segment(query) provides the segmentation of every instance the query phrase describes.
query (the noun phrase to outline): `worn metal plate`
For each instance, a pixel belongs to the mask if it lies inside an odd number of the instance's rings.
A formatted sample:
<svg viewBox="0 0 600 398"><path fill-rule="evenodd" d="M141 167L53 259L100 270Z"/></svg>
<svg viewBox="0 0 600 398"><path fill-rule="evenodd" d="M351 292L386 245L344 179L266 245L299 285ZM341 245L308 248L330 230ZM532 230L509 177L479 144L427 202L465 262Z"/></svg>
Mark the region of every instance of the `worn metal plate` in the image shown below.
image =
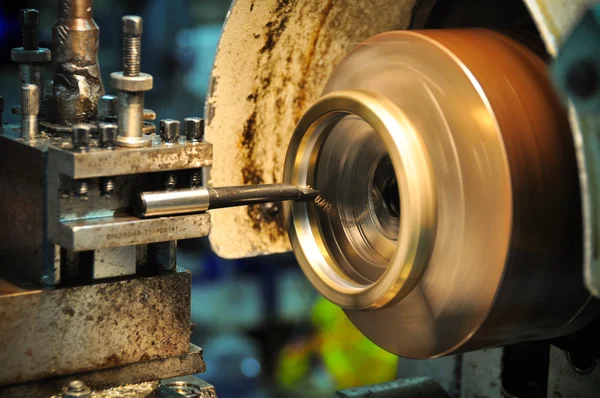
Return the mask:
<svg viewBox="0 0 600 398"><path fill-rule="evenodd" d="M58 392L71 381L76 379L81 381L94 390L94 397L103 397L101 390L106 390L106 396L115 397L117 392L127 392L133 389L134 384L149 382L153 385L139 386L133 391L139 390L142 386L144 391L148 390L153 391L158 387L158 380L166 379L184 375L205 372L206 365L202 357L202 349L190 344L189 352L178 356L134 363L128 365L109 368L62 377L51 378L46 380L39 380L34 382L11 386L0 390L0 398L19 397L31 397L50 396Z"/></svg>
<svg viewBox="0 0 600 398"><path fill-rule="evenodd" d="M74 152L66 148L51 145L48 150L51 169L55 169L59 173L76 179L123 175L198 168L211 166L212 154L212 145L208 143L197 143L187 142L183 144L176 143L171 145L163 144L140 148L129 148L119 147L114 150L108 150L95 147L90 148L89 152Z"/></svg>
<svg viewBox="0 0 600 398"><path fill-rule="evenodd" d="M319 95L334 66L355 45L374 34L409 27L414 0L376 0L368 2L349 0L237 0L231 8L219 45L214 65L205 112L207 123L206 137L214 146L214 159L209 181L210 185L217 186L282 182L283 164L289 138L298 119L304 111ZM262 206L223 209L212 212L214 227L210 238L213 249L222 257L235 258L288 251L290 247L281 218L264 211Z"/></svg>
<svg viewBox="0 0 600 398"><path fill-rule="evenodd" d="M141 219L132 216L114 217L76 221L50 223L49 237L56 244L71 251L81 251L169 241L183 239L187 239L205 236L209 234L211 227L211 215L206 213L188 215Z"/></svg>
<svg viewBox="0 0 600 398"><path fill-rule="evenodd" d="M176 272L162 275L84 286L51 290L28 291L0 296L0 363L4 364L0 377L0 385L16 384L47 377L74 373L187 354L189 349L190 325L190 303L191 273L181 269Z"/></svg>
<svg viewBox="0 0 600 398"><path fill-rule="evenodd" d="M93 279L99 279L117 277L136 274L136 246L124 246L126 247L111 248L107 248L94 251Z"/></svg>

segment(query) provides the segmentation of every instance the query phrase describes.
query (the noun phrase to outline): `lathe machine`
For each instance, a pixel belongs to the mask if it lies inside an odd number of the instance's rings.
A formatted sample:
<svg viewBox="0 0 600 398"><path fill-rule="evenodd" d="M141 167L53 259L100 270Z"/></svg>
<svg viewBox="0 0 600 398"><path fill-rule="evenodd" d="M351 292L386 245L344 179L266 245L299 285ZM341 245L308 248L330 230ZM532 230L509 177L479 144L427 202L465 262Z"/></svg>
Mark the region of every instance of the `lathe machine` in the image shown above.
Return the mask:
<svg viewBox="0 0 600 398"><path fill-rule="evenodd" d="M98 59L99 39L91 0L59 0L50 49L38 47L39 12L21 9L22 45L9 54L19 67L20 105L5 104L21 123L0 125L0 396L102 397L107 396L214 396L219 391L191 375L205 371L201 348L189 344L191 273L177 266L177 241L209 235L213 250L222 257L237 258L293 251L302 270L319 293L343 309L355 326L375 344L401 357L397 382L338 392L339 397L600 397L600 369L596 369L600 286L600 162L598 142L600 101L600 5L584 0L522 0L501 1L427 0L322 1L316 0L236 0L231 7L219 42L203 119L192 116L182 121L168 119L145 107L144 93L152 89L153 77L141 69L143 21L137 16L122 17L122 70L111 73L109 83L101 80Z"/></svg>

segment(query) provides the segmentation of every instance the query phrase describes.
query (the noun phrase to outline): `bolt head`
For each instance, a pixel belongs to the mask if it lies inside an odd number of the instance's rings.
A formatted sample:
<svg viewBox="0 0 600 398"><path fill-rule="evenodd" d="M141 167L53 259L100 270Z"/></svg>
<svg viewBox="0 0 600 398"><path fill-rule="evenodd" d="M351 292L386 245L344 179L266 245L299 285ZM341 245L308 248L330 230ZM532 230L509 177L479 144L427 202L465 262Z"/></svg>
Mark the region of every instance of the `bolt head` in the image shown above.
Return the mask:
<svg viewBox="0 0 600 398"><path fill-rule="evenodd" d="M118 99L116 96L110 95L105 95L101 97L98 106L98 112L100 117L104 118L117 117Z"/></svg>
<svg viewBox="0 0 600 398"><path fill-rule="evenodd" d="M202 141L204 137L205 124L204 119L195 117L184 118L184 131L186 136L188 140L195 142Z"/></svg>
<svg viewBox="0 0 600 398"><path fill-rule="evenodd" d="M38 26L40 21L39 12L37 9L21 9L19 12L19 21L21 26Z"/></svg>
<svg viewBox="0 0 600 398"><path fill-rule="evenodd" d="M122 30L123 34L131 36L141 36L143 29L143 24L141 16L135 16L127 15L122 17Z"/></svg>
<svg viewBox="0 0 600 398"><path fill-rule="evenodd" d="M105 148L110 149L115 147L115 143L118 132L118 128L117 124L113 123L99 123L99 141L101 146Z"/></svg>
<svg viewBox="0 0 600 398"><path fill-rule="evenodd" d="M69 391L81 391L86 387L85 383L79 380L74 380L69 383L68 388Z"/></svg>
<svg viewBox="0 0 600 398"><path fill-rule="evenodd" d="M176 141L179 136L180 132L180 122L177 120L169 119L165 119L160 121L160 134L163 141L167 143L172 143Z"/></svg>
<svg viewBox="0 0 600 398"><path fill-rule="evenodd" d="M92 130L92 126L88 124L75 124L72 129L72 139L73 149L77 151L84 152L88 150Z"/></svg>

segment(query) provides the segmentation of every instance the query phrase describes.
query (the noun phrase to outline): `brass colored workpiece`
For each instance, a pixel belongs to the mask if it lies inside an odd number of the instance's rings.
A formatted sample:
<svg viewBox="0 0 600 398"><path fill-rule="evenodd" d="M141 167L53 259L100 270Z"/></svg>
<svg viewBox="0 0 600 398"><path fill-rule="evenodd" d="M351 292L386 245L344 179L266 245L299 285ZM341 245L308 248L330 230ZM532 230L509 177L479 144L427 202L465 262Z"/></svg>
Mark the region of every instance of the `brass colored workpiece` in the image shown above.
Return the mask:
<svg viewBox="0 0 600 398"><path fill-rule="evenodd" d="M292 137L285 164L284 183L316 188L323 198L317 203L284 203L290 241L303 271L322 295L344 308L351 321L371 340L388 351L405 357L426 358L529 339L539 339L566 334L586 325L592 304L580 274L583 246L577 167L566 113L552 87L543 61L525 46L495 31L475 30L399 31L377 35L357 46L335 69L321 97L301 118Z"/></svg>

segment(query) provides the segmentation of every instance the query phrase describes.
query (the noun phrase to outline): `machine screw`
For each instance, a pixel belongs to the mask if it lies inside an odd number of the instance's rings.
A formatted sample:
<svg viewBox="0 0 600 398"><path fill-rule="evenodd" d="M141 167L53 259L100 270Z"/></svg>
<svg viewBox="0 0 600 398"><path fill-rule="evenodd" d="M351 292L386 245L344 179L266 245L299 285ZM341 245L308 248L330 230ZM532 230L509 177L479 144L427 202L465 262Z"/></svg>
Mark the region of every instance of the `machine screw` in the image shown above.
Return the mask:
<svg viewBox="0 0 600 398"><path fill-rule="evenodd" d="M38 86L34 84L24 84L21 88L21 137L26 140L35 140L39 131L38 119L40 103L40 91Z"/></svg>
<svg viewBox="0 0 600 398"><path fill-rule="evenodd" d="M205 124L204 119L195 117L184 118L184 132L188 140L195 142L201 142L204 137Z"/></svg>
<svg viewBox="0 0 600 398"><path fill-rule="evenodd" d="M83 382L79 380L75 380L70 382L65 390L62 395L63 398L88 398L91 394L91 389Z"/></svg>
<svg viewBox="0 0 600 398"><path fill-rule="evenodd" d="M168 144L172 144L176 141L179 136L180 132L180 123L178 120L168 119L164 119L160 121L160 134L163 141Z"/></svg>
<svg viewBox="0 0 600 398"><path fill-rule="evenodd" d="M115 144L117 133L118 126L113 123L99 123L99 140L100 144L104 149L111 150L115 149ZM101 177L100 180L100 187L101 195L106 196L110 196L114 193L115 185L115 177Z"/></svg>
<svg viewBox="0 0 600 398"><path fill-rule="evenodd" d="M202 169L195 169L190 171L189 181L190 187L191 188L197 188L201 186L202 186L203 174L203 173Z"/></svg>
<svg viewBox="0 0 600 398"><path fill-rule="evenodd" d="M165 189L168 191L174 190L177 184L177 177L174 173L170 173L169 175L168 173L165 179Z"/></svg>
<svg viewBox="0 0 600 398"><path fill-rule="evenodd" d="M19 13L19 21L21 26L22 36L22 47L26 50L37 50L39 47L39 11L35 9L21 9Z"/></svg>
<svg viewBox="0 0 600 398"><path fill-rule="evenodd" d="M123 53L122 57L123 69L124 76L139 76L141 68L141 38L143 27L142 18L138 16L131 16L130 15L122 17L123 47Z"/></svg>

